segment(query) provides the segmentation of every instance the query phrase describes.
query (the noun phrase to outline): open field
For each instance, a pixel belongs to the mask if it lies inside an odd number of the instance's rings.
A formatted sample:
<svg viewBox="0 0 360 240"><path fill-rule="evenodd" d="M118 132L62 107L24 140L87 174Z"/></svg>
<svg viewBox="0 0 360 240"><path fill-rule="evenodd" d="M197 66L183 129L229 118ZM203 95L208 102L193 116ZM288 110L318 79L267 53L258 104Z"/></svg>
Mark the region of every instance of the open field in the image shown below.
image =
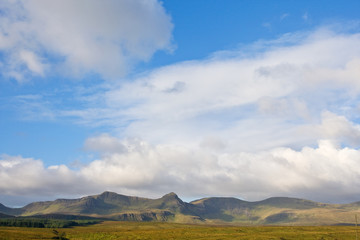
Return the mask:
<svg viewBox="0 0 360 240"><path fill-rule="evenodd" d="M69 228L65 229L58 229L59 232L65 232L67 238L71 240L90 239L96 240L135 239L155 239L211 239L215 240L224 239L278 239L329 240L337 240L356 239L356 227L352 226L320 226L312 227L308 226L304 227L289 227L280 227L276 226L256 227L220 226L198 225L152 222L129 222L107 221L102 223L90 226ZM0 239L8 240L21 239L51 239L55 236L52 232L53 229L39 228L0 227Z"/></svg>

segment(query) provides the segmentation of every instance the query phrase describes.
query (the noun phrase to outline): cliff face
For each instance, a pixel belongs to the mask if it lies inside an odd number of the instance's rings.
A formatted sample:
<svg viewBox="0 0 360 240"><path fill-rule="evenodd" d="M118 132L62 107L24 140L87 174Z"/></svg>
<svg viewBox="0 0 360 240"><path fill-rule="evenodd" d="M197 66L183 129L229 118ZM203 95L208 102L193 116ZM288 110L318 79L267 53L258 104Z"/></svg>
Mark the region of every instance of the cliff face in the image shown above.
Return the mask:
<svg viewBox="0 0 360 240"><path fill-rule="evenodd" d="M175 216L175 214L171 212L167 211L162 211L158 212L152 212L132 213L124 213L117 215L113 215L112 218L117 220L124 221L172 221Z"/></svg>

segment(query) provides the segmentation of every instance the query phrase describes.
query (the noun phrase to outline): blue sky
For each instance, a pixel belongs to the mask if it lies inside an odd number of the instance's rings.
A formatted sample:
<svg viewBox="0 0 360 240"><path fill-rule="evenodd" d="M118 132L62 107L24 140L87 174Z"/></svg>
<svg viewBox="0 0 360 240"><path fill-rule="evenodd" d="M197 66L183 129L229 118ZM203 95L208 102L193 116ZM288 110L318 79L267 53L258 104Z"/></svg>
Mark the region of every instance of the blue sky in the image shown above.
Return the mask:
<svg viewBox="0 0 360 240"><path fill-rule="evenodd" d="M233 0L163 1L76 1L3 1L0 5L0 130L0 202L10 205L21 205L33 200L53 199L59 197L77 197L109 190L124 194L157 197L172 191L187 199L208 196L233 196L250 200L257 200L273 196L292 196L327 202L349 202L358 200L360 173L359 152L360 134L359 116L360 68L359 1L237 1Z"/></svg>

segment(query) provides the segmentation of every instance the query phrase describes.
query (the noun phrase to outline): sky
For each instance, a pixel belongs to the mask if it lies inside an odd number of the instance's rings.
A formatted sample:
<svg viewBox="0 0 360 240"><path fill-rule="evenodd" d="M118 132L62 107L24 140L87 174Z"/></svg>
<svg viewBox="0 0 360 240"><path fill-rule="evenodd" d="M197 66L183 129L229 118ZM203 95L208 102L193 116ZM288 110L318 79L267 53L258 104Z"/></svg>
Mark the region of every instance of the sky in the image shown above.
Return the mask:
<svg viewBox="0 0 360 240"><path fill-rule="evenodd" d="M162 0L76 0L3 0L0 6L0 203L9 206L22 206L33 201L73 198L110 191L126 195L156 198L173 191L186 201L209 196L225 196L254 201L276 196L294 197L329 203L348 203L360 200L360 0L335 1L255 0Z"/></svg>

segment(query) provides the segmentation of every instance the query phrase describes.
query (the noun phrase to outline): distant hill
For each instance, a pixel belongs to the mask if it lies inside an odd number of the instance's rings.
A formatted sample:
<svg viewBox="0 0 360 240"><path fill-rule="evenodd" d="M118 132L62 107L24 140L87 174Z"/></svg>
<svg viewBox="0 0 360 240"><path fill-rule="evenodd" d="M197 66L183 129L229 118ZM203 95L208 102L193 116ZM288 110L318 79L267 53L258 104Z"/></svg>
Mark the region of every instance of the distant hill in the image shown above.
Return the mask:
<svg viewBox="0 0 360 240"><path fill-rule="evenodd" d="M0 219L3 218L14 218L15 216L8 215L6 214L0 213Z"/></svg>
<svg viewBox="0 0 360 240"><path fill-rule="evenodd" d="M0 213L5 213L11 215L20 215L22 211L20 208L11 208L7 207L0 203Z"/></svg>
<svg viewBox="0 0 360 240"><path fill-rule="evenodd" d="M356 210L360 210L360 205L356 208L350 209L350 205L335 205L319 203L307 200L294 198L278 197L255 202L249 202L234 198L219 198L213 197L192 201L190 204L197 206L201 211L201 216L209 221L219 223L221 222L236 223L251 225L320 225L353 223Z"/></svg>
<svg viewBox="0 0 360 240"><path fill-rule="evenodd" d="M77 199L58 199L54 201L36 202L27 205L21 208L10 208L0 204L0 218L16 216L31 216L39 218L82 219L88 218L107 219L126 221L163 221L189 223L214 224L268 225L331 225L354 224L355 220L355 214L360 214L360 202L349 204L325 204L302 199L281 197L271 198L265 200L254 202L249 202L235 198L217 197L204 198L187 203L183 201L174 193L169 193L158 199L153 199L122 195L112 192L105 192L98 195L89 196Z"/></svg>

